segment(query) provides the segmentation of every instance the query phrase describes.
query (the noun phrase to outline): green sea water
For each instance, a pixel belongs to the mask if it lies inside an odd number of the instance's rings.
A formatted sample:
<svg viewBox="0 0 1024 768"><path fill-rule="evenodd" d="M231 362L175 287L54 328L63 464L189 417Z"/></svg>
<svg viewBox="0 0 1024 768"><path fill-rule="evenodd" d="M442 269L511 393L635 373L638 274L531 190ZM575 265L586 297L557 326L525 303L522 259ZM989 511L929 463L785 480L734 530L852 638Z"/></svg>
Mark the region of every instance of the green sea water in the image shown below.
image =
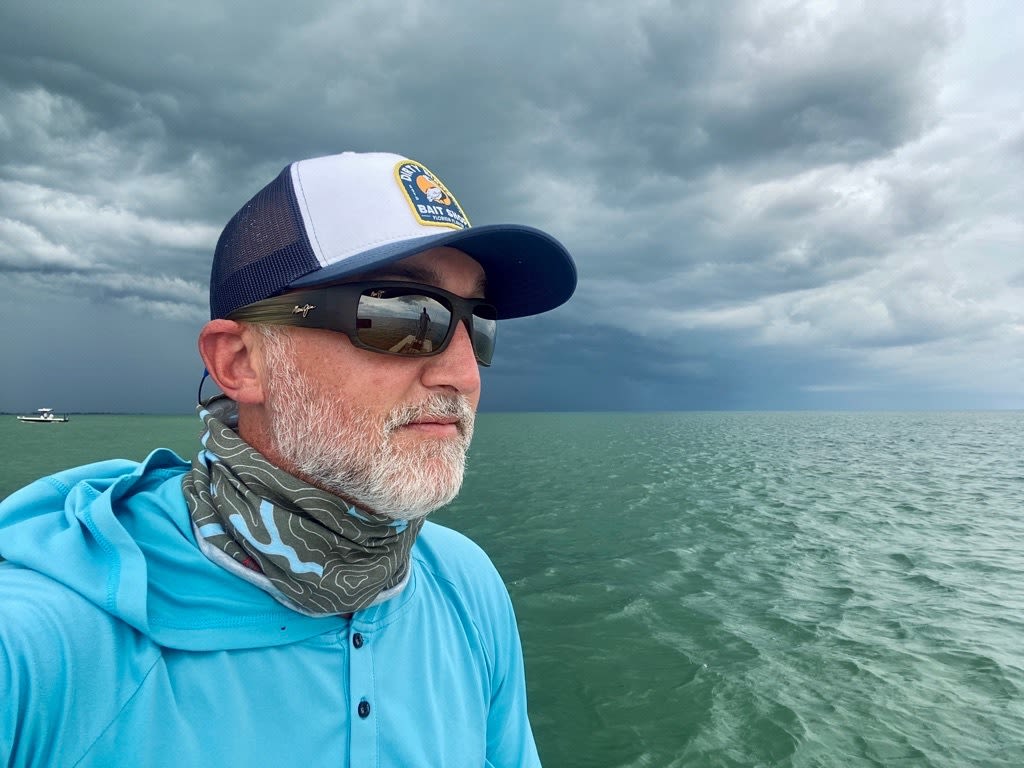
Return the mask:
<svg viewBox="0 0 1024 768"><path fill-rule="evenodd" d="M463 494L433 518L467 533L487 550L507 581L519 618L527 664L532 720L546 766L1024 766L1024 414L1017 412L876 413L481 414ZM78 416L67 425L23 425L6 416L0 425L0 497L37 476L66 466L116 456L140 458L158 444L191 456L200 423L193 417Z"/></svg>

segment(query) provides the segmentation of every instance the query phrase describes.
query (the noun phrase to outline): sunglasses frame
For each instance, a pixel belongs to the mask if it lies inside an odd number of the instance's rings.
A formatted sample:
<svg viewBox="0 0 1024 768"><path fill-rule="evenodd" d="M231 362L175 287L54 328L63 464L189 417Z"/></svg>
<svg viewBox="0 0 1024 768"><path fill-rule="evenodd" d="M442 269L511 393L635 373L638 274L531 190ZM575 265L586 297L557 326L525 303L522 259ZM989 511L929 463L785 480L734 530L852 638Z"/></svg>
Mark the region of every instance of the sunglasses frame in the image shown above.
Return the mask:
<svg viewBox="0 0 1024 768"><path fill-rule="evenodd" d="M497 329L496 320L497 310L483 299L468 299L436 287L412 282L387 280L344 283L314 288L297 290L271 297L239 308L227 315L228 320L284 326L322 329L344 333L355 347L382 354L410 359L434 356L442 353L448 347L461 321L466 324L477 362L483 366L489 366L492 358ZM443 341L430 351L411 355L370 346L359 339L358 314L359 301L368 291L400 289L408 295L420 295L441 303L451 314L451 320ZM491 313L491 318L480 316L479 320L495 320L495 326L491 341L492 357L485 360L481 358L474 340L473 324L475 311L482 307Z"/></svg>

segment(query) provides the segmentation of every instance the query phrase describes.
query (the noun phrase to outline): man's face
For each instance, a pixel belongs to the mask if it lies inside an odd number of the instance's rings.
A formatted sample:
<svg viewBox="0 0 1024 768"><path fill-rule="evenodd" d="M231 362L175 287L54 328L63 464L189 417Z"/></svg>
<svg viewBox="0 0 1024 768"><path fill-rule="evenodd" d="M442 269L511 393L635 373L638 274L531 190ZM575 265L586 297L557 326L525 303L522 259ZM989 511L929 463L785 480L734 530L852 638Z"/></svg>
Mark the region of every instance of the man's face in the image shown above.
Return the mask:
<svg viewBox="0 0 1024 768"><path fill-rule="evenodd" d="M449 502L458 493L480 393L479 369L466 328L461 322L447 349L441 355L420 358L392 356L355 348L344 334L325 330L293 328L270 335L263 343L263 368L267 384L266 417L269 446L260 446L270 460L307 481L363 507L394 518L417 518ZM482 298L484 273L479 264L462 252L451 248L436 248L411 257L372 273L372 278L404 280L431 285L468 298Z"/></svg>

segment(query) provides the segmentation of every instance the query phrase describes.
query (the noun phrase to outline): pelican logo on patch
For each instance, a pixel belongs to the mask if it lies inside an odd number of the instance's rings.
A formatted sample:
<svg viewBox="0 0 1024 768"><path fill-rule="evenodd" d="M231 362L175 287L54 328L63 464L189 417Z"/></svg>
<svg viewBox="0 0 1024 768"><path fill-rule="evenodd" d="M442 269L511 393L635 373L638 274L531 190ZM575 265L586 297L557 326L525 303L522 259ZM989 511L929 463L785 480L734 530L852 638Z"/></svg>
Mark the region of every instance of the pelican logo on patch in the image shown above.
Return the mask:
<svg viewBox="0 0 1024 768"><path fill-rule="evenodd" d="M419 223L429 226L438 226L456 229L463 229L470 226L469 221L454 197L439 179L424 166L408 159L397 164L395 168L396 177L405 193L415 217Z"/></svg>

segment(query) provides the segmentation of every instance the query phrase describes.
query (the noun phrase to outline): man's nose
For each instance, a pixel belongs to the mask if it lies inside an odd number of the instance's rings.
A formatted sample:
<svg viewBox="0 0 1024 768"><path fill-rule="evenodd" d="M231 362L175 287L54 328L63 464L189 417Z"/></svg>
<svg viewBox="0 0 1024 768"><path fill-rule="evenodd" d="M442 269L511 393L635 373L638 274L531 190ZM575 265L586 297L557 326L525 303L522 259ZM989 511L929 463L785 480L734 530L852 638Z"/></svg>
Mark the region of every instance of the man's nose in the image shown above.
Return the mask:
<svg viewBox="0 0 1024 768"><path fill-rule="evenodd" d="M424 385L433 388L447 388L468 396L480 389L480 372L466 322L460 321L447 348L439 355L424 359L426 364L422 378Z"/></svg>

